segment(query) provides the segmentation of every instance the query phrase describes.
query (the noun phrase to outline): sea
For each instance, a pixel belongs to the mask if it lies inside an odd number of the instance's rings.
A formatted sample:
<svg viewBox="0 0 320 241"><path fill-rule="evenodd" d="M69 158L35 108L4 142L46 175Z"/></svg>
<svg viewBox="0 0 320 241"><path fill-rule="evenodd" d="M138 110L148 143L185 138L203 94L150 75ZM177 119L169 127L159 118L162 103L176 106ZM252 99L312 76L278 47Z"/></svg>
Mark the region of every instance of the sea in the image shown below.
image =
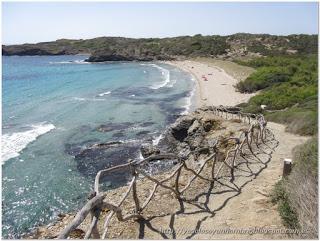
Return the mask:
<svg viewBox="0 0 320 241"><path fill-rule="evenodd" d="M104 168L127 162L130 159L141 159L140 147L142 143L149 142L156 144L167 127L181 115L186 114L194 108L193 103L195 85L193 77L188 73L162 62L116 62L90 63L83 61L89 56L81 55L63 56L2 56L2 136L1 140L2 168L2 234L4 238L19 238L33 230L36 226L48 224L57 218L58 214L77 210L85 203L92 188L96 172ZM105 188L114 188L127 182L127 175L122 173L111 177L104 181Z"/></svg>

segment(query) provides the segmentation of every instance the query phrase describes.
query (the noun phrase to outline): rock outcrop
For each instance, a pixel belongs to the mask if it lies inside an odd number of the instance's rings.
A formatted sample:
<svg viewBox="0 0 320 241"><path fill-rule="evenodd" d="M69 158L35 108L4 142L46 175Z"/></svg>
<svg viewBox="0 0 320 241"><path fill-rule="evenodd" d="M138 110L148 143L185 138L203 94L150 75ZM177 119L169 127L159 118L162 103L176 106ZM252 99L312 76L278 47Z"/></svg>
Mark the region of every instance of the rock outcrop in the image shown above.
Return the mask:
<svg viewBox="0 0 320 241"><path fill-rule="evenodd" d="M142 144L141 149L140 147L141 155L144 157L142 158L146 158L152 155L155 155L160 153L160 149L159 148L155 146L150 143L144 143L146 144Z"/></svg>
<svg viewBox="0 0 320 241"><path fill-rule="evenodd" d="M211 118L207 116L208 109L198 109L198 110L188 115L178 118L175 123L170 126L165 132L162 138L157 146L150 144L142 145L141 150L143 157L146 157L155 154L170 152L171 153L175 153L182 157L184 157L191 153L196 157L202 154L210 154L210 149L215 143L207 140L206 137L210 131L214 131L219 125L219 120Z"/></svg>

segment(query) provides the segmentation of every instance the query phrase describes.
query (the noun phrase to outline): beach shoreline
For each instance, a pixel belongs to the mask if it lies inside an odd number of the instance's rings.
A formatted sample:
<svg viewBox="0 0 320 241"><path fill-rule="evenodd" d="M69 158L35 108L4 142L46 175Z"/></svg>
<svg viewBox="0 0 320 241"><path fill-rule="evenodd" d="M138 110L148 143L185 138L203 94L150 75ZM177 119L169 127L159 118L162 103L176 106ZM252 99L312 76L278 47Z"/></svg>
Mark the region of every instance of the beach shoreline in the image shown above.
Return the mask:
<svg viewBox="0 0 320 241"><path fill-rule="evenodd" d="M230 75L223 69L213 64L208 62L189 60L184 60L182 61L165 61L165 63L176 67L191 74L195 80L195 98L193 98L195 108L199 108L205 106L216 106L220 105L231 106L237 105L244 102L247 102L256 93L250 94L244 94L236 91L235 85L242 79L237 79Z"/></svg>

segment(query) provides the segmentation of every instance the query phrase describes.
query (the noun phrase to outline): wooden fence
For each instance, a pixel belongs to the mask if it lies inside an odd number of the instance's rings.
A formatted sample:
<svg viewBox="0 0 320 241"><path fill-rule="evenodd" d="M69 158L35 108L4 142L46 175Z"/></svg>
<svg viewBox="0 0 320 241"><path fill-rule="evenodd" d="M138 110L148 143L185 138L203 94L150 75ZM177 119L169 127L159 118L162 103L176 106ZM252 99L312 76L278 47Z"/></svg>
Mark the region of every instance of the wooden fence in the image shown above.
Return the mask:
<svg viewBox="0 0 320 241"><path fill-rule="evenodd" d="M160 186L161 187L171 191L177 199L183 200L183 195L195 179L199 178L209 182L217 181L223 167L230 171L230 181L234 180L235 167L238 155L244 155L245 150L255 155L253 148L257 148L261 143L265 143L266 139L272 134L270 130L266 128L267 123L262 115L258 115L242 112L238 109L234 107L228 107L220 106L218 107L210 107L207 109L216 115L226 119L238 119L249 124L249 129L241 131L240 137L231 137L227 140L233 140L233 144L231 148L227 150L225 158L219 162L220 166L216 167L219 141L216 141L211 147L211 152L208 156L196 170L189 166L186 161L188 157L181 157L175 154L162 154L151 156L142 160L132 160L127 163L99 171L95 178L94 189L94 193L91 198L76 215L73 219L58 236L59 239L66 239L70 233L80 225L84 221L88 214L91 214L91 222L85 234L85 239L90 238L106 238L110 221L114 215L121 222L131 219L136 219L143 218L141 213L148 205L154 196ZM115 171L128 167L132 175L132 179L118 204L114 204L106 198L107 192L100 191L100 182L101 178ZM160 160L165 159L177 160L179 162L174 167L171 173L162 180L157 180L157 178L148 174L142 167L145 164L154 160ZM137 195L137 182L138 176L142 176L155 184L150 194L142 204ZM121 206L128 197L130 192L132 194L135 210L133 213L125 214L125 210ZM103 232L99 233L97 226L102 209L109 209L110 213L105 217L103 228ZM190 177L186 185L181 188L180 182L180 175L183 169L191 173ZM201 175L206 165L211 169L210 177L205 177ZM174 186L169 186L164 183L170 180L174 180ZM206 164L211 163L210 167Z"/></svg>

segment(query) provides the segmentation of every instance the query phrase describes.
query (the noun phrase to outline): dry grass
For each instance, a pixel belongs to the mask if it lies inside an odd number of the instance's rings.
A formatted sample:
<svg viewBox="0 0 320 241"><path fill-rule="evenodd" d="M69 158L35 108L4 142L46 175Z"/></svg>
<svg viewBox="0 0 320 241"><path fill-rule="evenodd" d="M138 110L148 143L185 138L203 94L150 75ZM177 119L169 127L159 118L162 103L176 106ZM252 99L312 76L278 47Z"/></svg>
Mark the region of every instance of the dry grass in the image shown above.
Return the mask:
<svg viewBox="0 0 320 241"><path fill-rule="evenodd" d="M317 139L313 138L303 145L296 148L294 155L295 166L287 181L285 187L290 204L295 211L298 219L301 230L307 230L300 238L314 239L318 237L318 182L317 159L318 161L317 154L318 153L317 146Z"/></svg>

